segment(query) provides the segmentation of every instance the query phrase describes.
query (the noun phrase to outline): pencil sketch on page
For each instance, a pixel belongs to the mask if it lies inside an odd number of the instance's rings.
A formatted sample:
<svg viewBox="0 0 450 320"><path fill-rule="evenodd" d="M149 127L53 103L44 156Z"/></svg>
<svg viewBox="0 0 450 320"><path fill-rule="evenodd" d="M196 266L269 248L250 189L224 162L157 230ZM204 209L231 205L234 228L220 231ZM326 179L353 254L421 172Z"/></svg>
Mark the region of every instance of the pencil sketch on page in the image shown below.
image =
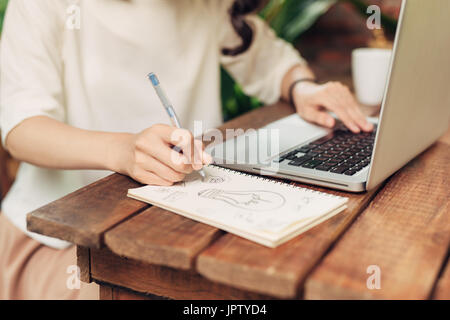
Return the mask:
<svg viewBox="0 0 450 320"><path fill-rule="evenodd" d="M280 208L285 204L286 200L280 193L262 190L242 191L230 191L218 189L206 189L199 192L198 196L202 198L206 198L224 202L232 206L249 211L258 211L256 212L274 210Z"/></svg>

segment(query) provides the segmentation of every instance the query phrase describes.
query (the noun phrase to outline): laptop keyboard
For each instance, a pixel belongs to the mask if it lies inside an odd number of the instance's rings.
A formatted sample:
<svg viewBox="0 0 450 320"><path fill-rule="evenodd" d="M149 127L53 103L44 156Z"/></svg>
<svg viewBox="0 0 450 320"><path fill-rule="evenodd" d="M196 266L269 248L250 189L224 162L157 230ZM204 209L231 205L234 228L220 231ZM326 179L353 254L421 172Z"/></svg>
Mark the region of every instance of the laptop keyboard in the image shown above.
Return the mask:
<svg viewBox="0 0 450 320"><path fill-rule="evenodd" d="M289 161L288 165L296 167L300 167L350 176L354 175L370 165L376 132L376 127L373 132L367 133L354 134L342 125L340 125L331 133L325 136L299 148L281 156L275 161L280 163L284 161Z"/></svg>

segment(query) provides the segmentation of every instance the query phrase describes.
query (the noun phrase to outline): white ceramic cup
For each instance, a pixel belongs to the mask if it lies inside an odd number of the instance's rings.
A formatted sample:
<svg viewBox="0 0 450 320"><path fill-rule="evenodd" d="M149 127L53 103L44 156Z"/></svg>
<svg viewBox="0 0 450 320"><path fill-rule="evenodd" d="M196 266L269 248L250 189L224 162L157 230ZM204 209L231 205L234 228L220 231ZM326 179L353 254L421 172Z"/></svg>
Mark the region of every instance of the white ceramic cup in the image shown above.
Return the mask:
<svg viewBox="0 0 450 320"><path fill-rule="evenodd" d="M377 106L381 104L383 99L389 70L392 53L392 50L388 49L366 48L362 48L358 49L355 49L352 54L352 69L355 92L358 100L361 104L369 106Z"/></svg>

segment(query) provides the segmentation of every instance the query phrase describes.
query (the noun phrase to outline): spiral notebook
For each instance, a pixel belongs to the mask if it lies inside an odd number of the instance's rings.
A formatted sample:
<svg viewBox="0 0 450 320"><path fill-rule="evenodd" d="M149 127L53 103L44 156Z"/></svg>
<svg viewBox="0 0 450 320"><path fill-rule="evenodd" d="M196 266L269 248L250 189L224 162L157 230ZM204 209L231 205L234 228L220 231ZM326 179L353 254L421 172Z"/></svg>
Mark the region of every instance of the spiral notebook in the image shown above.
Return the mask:
<svg viewBox="0 0 450 320"><path fill-rule="evenodd" d="M148 186L128 190L129 197L146 202L200 222L207 224L269 247L275 247L302 233L335 215L345 209L348 199L299 187L258 176L251 175L211 165L204 168L207 176L206 180L202 181L198 173L191 174L182 182L170 187Z"/></svg>

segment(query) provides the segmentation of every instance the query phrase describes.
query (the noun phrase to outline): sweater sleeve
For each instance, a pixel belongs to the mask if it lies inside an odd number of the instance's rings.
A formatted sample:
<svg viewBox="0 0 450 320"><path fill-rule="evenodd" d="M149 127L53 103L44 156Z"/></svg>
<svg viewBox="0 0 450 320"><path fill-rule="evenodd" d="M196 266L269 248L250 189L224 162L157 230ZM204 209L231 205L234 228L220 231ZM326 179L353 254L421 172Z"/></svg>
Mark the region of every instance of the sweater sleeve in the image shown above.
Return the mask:
<svg viewBox="0 0 450 320"><path fill-rule="evenodd" d="M26 0L10 0L7 10L4 28L1 40L0 63L0 125L2 133L2 143L5 144L6 138L12 129L28 118L35 116L47 116L62 121L66 118L63 102L61 41L64 28L64 12L61 1L51 0L30 1Z"/></svg>

